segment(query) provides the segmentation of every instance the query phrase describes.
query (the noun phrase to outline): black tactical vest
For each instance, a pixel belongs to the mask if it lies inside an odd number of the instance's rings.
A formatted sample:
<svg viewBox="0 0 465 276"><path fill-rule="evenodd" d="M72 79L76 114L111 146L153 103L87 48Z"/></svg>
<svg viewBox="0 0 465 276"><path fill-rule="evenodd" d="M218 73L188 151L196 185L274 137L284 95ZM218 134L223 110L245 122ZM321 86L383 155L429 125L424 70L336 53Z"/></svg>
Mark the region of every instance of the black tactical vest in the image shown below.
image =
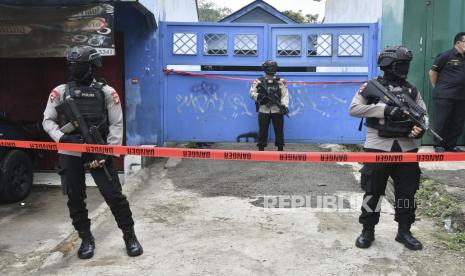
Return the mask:
<svg viewBox="0 0 465 276"><path fill-rule="evenodd" d="M75 82L71 82L66 85L65 98L69 97L73 98L81 113L89 128L96 125L99 129L103 137L107 136L109 130L108 119L105 97L105 95L102 88L107 84L103 82L94 82L89 86L77 86ZM62 121L63 125L67 123Z"/></svg>
<svg viewBox="0 0 465 276"><path fill-rule="evenodd" d="M409 119L401 121L392 121L385 117L383 125L380 123L380 119L376 118L367 118L365 125L378 130L378 135L381 137L387 138L408 137L414 127L415 123ZM417 101L418 91L415 86L411 85L411 84L407 82L399 89L392 90L399 98L406 97L410 97L413 101ZM389 85L387 81L382 78L378 78L378 80L383 86L388 87ZM380 99L368 99L368 104L376 104ZM394 90L398 90L397 92Z"/></svg>
<svg viewBox="0 0 465 276"><path fill-rule="evenodd" d="M279 85L280 78L275 76L270 84L267 79L264 77L262 77L258 79L261 83L257 88L257 92L259 93L263 93L274 99L275 102L281 102L281 98L282 94L281 89ZM255 104L256 106L256 113L257 111L258 113L260 104L256 102ZM267 101L267 105L269 102L271 101Z"/></svg>
<svg viewBox="0 0 465 276"><path fill-rule="evenodd" d="M263 77L262 77L258 79L261 83L262 84L258 86L258 93L265 93L269 95L270 97L281 100L282 93L279 84L280 79L279 77L275 77L273 78L271 83L269 83L267 78Z"/></svg>

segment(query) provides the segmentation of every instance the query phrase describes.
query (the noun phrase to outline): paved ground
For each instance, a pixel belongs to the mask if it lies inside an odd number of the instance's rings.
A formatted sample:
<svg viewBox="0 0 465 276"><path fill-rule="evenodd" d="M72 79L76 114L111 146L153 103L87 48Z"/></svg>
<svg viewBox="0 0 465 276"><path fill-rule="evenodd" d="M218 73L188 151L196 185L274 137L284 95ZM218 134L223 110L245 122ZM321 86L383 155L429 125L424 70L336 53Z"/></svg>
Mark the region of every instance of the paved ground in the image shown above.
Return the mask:
<svg viewBox="0 0 465 276"><path fill-rule="evenodd" d="M465 201L465 183L464 179L465 173L465 161L461 162L433 162L421 163L421 167L424 175L438 183L445 185L446 189L448 190L449 194L456 198L460 201ZM423 147L421 151L433 151L433 147Z"/></svg>
<svg viewBox="0 0 465 276"><path fill-rule="evenodd" d="M15 272L22 272L26 273L38 269L49 254L51 249L54 249L61 241L69 236L73 229L69 221L68 212L66 205L66 197L62 194L61 187L57 186L34 186L30 196L27 199L20 203L0 205L0 274L9 274ZM103 201L96 187L88 187L87 191L88 199L88 207L91 212Z"/></svg>
<svg viewBox="0 0 465 276"><path fill-rule="evenodd" d="M419 220L412 231L424 242L425 250L418 252L410 252L394 240L396 230L391 207L384 206L381 224L377 227L376 240L369 250L360 250L354 246L354 240L361 228L357 221L361 192L357 180L357 165L327 164L302 164L227 162L173 159L168 161L160 160L149 169L141 172L126 183L139 182L137 188L130 198L137 225L136 230L145 250L141 257L133 258L125 256L124 243L112 217L107 212L99 217L100 222L93 232L96 237L97 249L94 259L83 261L76 258L76 248L69 247L69 254L48 266L44 266L35 273L49 275L79 274L96 275L338 275L384 274L395 275L463 275L465 257L440 245L433 236L438 229L426 220ZM340 209L318 209L311 203L302 208L264 208L263 195L271 196L286 195L303 196L336 195L344 199ZM7 274L19 274L29 271L25 267L40 269L40 262L34 263L22 255L14 265L2 265L0 272ZM288 150L322 150L315 147L289 146ZM10 249L1 247L0 256L6 256ZM233 146L253 149L253 144ZM40 221L51 225L47 218ZM1 245L5 242L0 231Z"/></svg>
<svg viewBox="0 0 465 276"><path fill-rule="evenodd" d="M34 185L51 186L61 186L61 182L60 177L56 172L35 172L34 175L33 182L34 180ZM89 187L96 187L96 185L90 173L86 173L85 175L86 179L86 185ZM124 174L120 172L119 174L120 182L124 184L124 178L125 180Z"/></svg>

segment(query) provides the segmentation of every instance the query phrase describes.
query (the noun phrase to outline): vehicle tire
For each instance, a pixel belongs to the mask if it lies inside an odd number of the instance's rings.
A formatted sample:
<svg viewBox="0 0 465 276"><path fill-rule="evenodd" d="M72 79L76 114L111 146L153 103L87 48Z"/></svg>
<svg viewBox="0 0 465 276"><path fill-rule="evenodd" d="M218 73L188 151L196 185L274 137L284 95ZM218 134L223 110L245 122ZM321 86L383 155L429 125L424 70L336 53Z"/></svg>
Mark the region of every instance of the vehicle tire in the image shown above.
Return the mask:
<svg viewBox="0 0 465 276"><path fill-rule="evenodd" d="M0 195L0 202L7 203L17 202L27 197L31 191L33 179L32 162L28 154L20 150L10 150L4 157L0 164L0 187L3 187L3 191Z"/></svg>

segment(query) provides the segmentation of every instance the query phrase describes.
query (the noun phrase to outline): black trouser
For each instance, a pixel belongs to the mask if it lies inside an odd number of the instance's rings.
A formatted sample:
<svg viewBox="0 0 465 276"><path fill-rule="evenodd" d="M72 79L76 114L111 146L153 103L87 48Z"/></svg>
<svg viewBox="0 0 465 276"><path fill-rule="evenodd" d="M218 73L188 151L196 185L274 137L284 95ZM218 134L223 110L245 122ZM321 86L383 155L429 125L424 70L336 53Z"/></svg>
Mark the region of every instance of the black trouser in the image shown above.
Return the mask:
<svg viewBox="0 0 465 276"><path fill-rule="evenodd" d="M284 147L284 134L283 130L284 124L284 115L280 113L263 113L259 112L258 114L259 134L257 147L266 147L268 143L268 133L270 121L272 122L275 134L275 145L278 147Z"/></svg>
<svg viewBox="0 0 465 276"><path fill-rule="evenodd" d="M415 194L419 187L420 177L421 172L419 167L419 163L365 163L361 171L361 186L365 193L363 198L364 202L361 209L362 213L359 218L359 222L364 225L374 226L379 222L381 201L383 197L389 176L394 180L395 207L395 221L401 224L411 225L415 220L415 212L416 208L415 199ZM364 149L368 152L383 152L378 150Z"/></svg>
<svg viewBox="0 0 465 276"><path fill-rule="evenodd" d="M87 196L86 191L84 162L88 162L94 160L89 154L83 154L83 158L64 154L59 154L59 160L61 169L59 173L61 177L63 187L68 196L68 203L67 203L74 228L79 231L85 231L90 230L90 220L88 217L88 212L85 200ZM90 169L89 170L99 190L114 216L119 228L124 229L133 227L134 223L128 201L122 193L122 188L117 173L114 168L111 160L106 162L109 173L112 177L113 181L109 181L103 169L102 168Z"/></svg>
<svg viewBox="0 0 465 276"><path fill-rule="evenodd" d="M434 98L435 120L435 131L445 140L441 142L435 138L435 145L444 147L447 149L452 149L457 145L457 141L463 131L465 122L465 100L448 99L438 98Z"/></svg>

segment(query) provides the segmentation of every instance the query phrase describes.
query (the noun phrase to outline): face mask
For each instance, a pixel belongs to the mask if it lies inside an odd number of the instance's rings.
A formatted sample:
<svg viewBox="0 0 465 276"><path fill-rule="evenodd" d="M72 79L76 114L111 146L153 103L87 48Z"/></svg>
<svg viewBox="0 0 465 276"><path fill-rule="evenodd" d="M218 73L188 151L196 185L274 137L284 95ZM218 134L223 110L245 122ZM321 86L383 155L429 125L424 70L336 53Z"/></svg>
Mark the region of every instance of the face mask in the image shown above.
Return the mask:
<svg viewBox="0 0 465 276"><path fill-rule="evenodd" d="M266 70L264 70L267 75L275 75L277 70L278 69L274 66L269 66L264 69Z"/></svg>
<svg viewBox="0 0 465 276"><path fill-rule="evenodd" d="M406 79L409 71L409 67L410 63L408 62L396 62L393 66L393 73L399 77L403 79Z"/></svg>
<svg viewBox="0 0 465 276"><path fill-rule="evenodd" d="M89 64L83 63L78 63L74 64L70 64L69 67L70 75L73 80L80 82L84 81L92 77L92 72L91 67Z"/></svg>

